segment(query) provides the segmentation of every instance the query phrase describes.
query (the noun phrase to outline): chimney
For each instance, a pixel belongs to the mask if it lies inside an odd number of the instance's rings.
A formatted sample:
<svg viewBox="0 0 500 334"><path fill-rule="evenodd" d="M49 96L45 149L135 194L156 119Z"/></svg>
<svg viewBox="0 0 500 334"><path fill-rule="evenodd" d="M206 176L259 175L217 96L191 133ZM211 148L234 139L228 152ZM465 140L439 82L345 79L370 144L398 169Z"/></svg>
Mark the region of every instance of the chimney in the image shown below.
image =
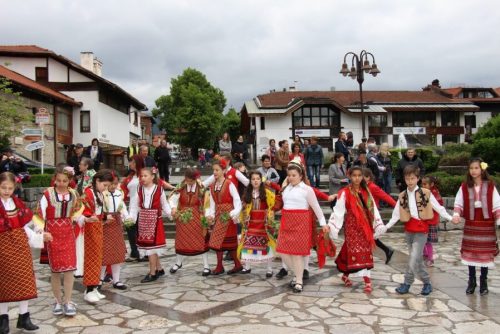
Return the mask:
<svg viewBox="0 0 500 334"><path fill-rule="evenodd" d="M81 52L80 55L80 65L86 69L100 76L102 75L102 62L95 57L93 53L94 52Z"/></svg>
<svg viewBox="0 0 500 334"><path fill-rule="evenodd" d="M93 63L93 72L98 75L101 76L102 76L102 70L103 62L96 58L94 58Z"/></svg>

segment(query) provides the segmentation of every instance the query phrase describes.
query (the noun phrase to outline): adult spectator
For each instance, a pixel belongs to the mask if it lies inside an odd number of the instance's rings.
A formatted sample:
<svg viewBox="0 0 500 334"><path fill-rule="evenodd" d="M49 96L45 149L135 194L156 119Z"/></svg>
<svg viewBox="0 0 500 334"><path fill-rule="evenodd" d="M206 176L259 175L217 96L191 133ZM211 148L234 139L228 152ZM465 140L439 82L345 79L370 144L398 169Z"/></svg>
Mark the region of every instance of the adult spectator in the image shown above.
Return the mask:
<svg viewBox="0 0 500 334"><path fill-rule="evenodd" d="M87 147L84 153L84 155L92 159L94 164L94 170L97 171L99 170L100 166L103 162L103 151L101 147L99 146L99 142L97 138L93 138L95 139L92 139L91 145Z"/></svg>
<svg viewBox="0 0 500 334"><path fill-rule="evenodd" d="M347 163L349 160L349 151L346 144L347 136L345 133L346 132L340 132L339 135L338 139L335 143L335 152L337 153L341 153L344 155L344 159Z"/></svg>
<svg viewBox="0 0 500 334"><path fill-rule="evenodd" d="M147 145L142 145L139 150L140 154L133 157L133 158L136 162L136 167L137 175L140 175L142 168L147 167L156 167L155 159L148 155L150 154L149 153L149 149Z"/></svg>
<svg viewBox="0 0 500 334"><path fill-rule="evenodd" d="M155 156L154 155L154 148L151 147L146 139L143 138L139 140L138 144L139 146L139 151L141 147L142 146L146 146L148 149L148 155L151 157Z"/></svg>
<svg viewBox="0 0 500 334"><path fill-rule="evenodd" d="M362 142L358 145L358 151L366 151L367 149L367 138L362 138Z"/></svg>
<svg viewBox="0 0 500 334"><path fill-rule="evenodd" d="M387 194L391 194L392 176L392 171L391 154L389 151L389 143L382 143L380 146L379 152L377 156L378 161L386 168L382 175L381 179L382 179L382 188Z"/></svg>
<svg viewBox="0 0 500 334"><path fill-rule="evenodd" d="M303 154L305 154L305 152L309 146L310 144L310 143L309 139L304 139L304 145L302 151Z"/></svg>
<svg viewBox="0 0 500 334"><path fill-rule="evenodd" d="M223 135L221 140L219 140L219 154L222 154L220 155L227 153L227 154L231 154L232 150L232 144L228 133L226 131Z"/></svg>
<svg viewBox="0 0 500 334"><path fill-rule="evenodd" d="M279 148L276 155L275 168L277 171L280 177L280 182L279 180L280 187L285 179L286 179L287 175L287 167L290 160L289 159L289 145L287 140L283 140L278 143L279 144Z"/></svg>
<svg viewBox="0 0 500 334"><path fill-rule="evenodd" d="M304 148L304 144L300 136L299 135L295 135L294 137L294 141L293 141L292 145L294 144L298 144L300 148L301 152Z"/></svg>
<svg viewBox="0 0 500 334"><path fill-rule="evenodd" d="M241 162L245 164L246 166L246 161L248 157L248 152L246 143L245 143L242 135L240 135L237 140L232 146L231 155L235 161L236 162Z"/></svg>
<svg viewBox="0 0 500 334"><path fill-rule="evenodd" d="M262 163L261 167L260 167L256 170L261 173L262 177L266 179L265 184L270 184L268 182L274 183L278 184L280 180L280 177L277 171L272 167L270 158L268 155L264 154L261 158L261 163Z"/></svg>
<svg viewBox="0 0 500 334"><path fill-rule="evenodd" d="M269 146L266 150L266 153L264 153L270 157L271 166L274 166L275 164L275 159L277 151L275 139L270 139L269 142Z"/></svg>
<svg viewBox="0 0 500 334"><path fill-rule="evenodd" d="M345 163L345 157L343 153L338 152L334 155L332 163L329 168L328 174L329 178L329 195L337 194L340 189L345 186L349 184L349 179L347 175L347 169Z"/></svg>
<svg viewBox="0 0 500 334"><path fill-rule="evenodd" d="M211 165L211 160L213 159L214 155L214 151L211 149L209 149L205 151L205 160L208 167L212 166Z"/></svg>
<svg viewBox="0 0 500 334"><path fill-rule="evenodd" d="M350 131L346 133L347 138L346 141L346 145L348 149L353 149L354 145L353 133Z"/></svg>
<svg viewBox="0 0 500 334"><path fill-rule="evenodd" d="M169 166L171 163L171 159L168 147L167 146L167 141L165 140L161 140L160 145L161 146L157 147L154 153L154 160L156 161L158 168L160 176L160 178L168 182L169 182Z"/></svg>
<svg viewBox="0 0 500 334"><path fill-rule="evenodd" d="M375 179L378 179L379 175L379 171L377 163L372 160L367 159L367 155L366 151L362 150L358 152L358 159L352 164L355 166L359 166L362 168L369 168L372 172L374 175Z"/></svg>
<svg viewBox="0 0 500 334"><path fill-rule="evenodd" d="M312 136L310 141L311 145L307 148L305 156L306 160L307 168L311 185L319 189L320 183L320 170L323 164L323 157L324 159L322 148L317 142L317 137Z"/></svg>
<svg viewBox="0 0 500 334"><path fill-rule="evenodd" d="M133 138L131 143L127 148L127 159L130 161L134 155L140 154L139 153L139 147L137 139Z"/></svg>
<svg viewBox="0 0 500 334"><path fill-rule="evenodd" d="M420 171L420 175L425 175L425 168L423 162L416 154L416 150L413 148L408 148L404 154L401 160L398 162L396 170L396 183L402 193L407 187L405 182L403 172L406 167L410 165L416 166Z"/></svg>
<svg viewBox="0 0 500 334"><path fill-rule="evenodd" d="M386 167L378 160L377 155L377 145L373 143L371 143L367 145L368 151L367 155L367 159L373 161L377 166L379 172L377 178L372 180L372 181L380 187L382 187L382 178L383 174L385 171Z"/></svg>
<svg viewBox="0 0 500 334"><path fill-rule="evenodd" d="M28 172L27 171L27 167L22 160L18 157L14 156L12 149L8 148L6 149L5 149L2 155L0 165L0 172L10 172L16 175L20 173Z"/></svg>
<svg viewBox="0 0 500 334"><path fill-rule="evenodd" d="M290 160L291 161L297 157L304 168L305 169L306 168L306 164L304 155L302 152L301 146L297 143L294 142L291 147Z"/></svg>
<svg viewBox="0 0 500 334"><path fill-rule="evenodd" d="M83 152L84 152L84 148L82 144L78 142L75 146L74 151L74 155L71 157L69 161L67 161L69 166L73 167L75 172L75 177L80 175L81 173L79 169L79 167L81 160L84 155Z"/></svg>

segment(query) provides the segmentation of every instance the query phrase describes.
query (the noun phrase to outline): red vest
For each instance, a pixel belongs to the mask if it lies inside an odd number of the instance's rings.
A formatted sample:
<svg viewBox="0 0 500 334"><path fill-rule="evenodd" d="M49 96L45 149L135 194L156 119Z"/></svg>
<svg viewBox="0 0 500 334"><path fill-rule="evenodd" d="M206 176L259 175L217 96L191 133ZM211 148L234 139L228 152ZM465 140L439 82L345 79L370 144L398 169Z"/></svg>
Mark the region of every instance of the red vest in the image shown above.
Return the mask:
<svg viewBox="0 0 500 334"><path fill-rule="evenodd" d="M139 208L144 209L154 209L158 210L160 215L161 215L162 208L161 201L161 197L163 194L163 190L160 186L156 185L156 189L153 194L152 196L151 207L149 208L144 207L144 186L140 185L138 188L139 204Z"/></svg>
<svg viewBox="0 0 500 334"><path fill-rule="evenodd" d="M4 207L3 203L0 200L0 232L4 232L12 229L21 228L31 221L33 214L31 210L25 206L23 202L17 197L12 197L14 203L17 210L16 219L9 218L7 212Z"/></svg>
<svg viewBox="0 0 500 334"><path fill-rule="evenodd" d="M239 182L236 176L237 169L231 167L231 169L225 172L225 177L234 184L237 189L238 189L238 184Z"/></svg>
<svg viewBox="0 0 500 334"><path fill-rule="evenodd" d="M483 186L481 186L480 193L480 197L479 199L482 203L483 218L487 219L494 220L494 217L492 209L493 207L493 196L494 186L492 182L488 182L485 196L483 196ZM463 215L465 219L470 220L474 220L474 213L475 209L474 204L475 199L469 196L469 188L466 183L462 183L461 187L462 191L464 207L464 211ZM472 189L473 194L474 193L475 189Z"/></svg>

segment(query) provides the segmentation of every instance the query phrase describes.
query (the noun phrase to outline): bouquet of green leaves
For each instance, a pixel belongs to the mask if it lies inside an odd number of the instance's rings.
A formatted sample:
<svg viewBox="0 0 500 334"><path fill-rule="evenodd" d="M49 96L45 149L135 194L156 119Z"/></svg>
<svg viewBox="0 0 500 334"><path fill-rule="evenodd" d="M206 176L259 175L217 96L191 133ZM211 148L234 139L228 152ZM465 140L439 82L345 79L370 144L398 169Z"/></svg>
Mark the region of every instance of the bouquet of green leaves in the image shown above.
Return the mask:
<svg viewBox="0 0 500 334"><path fill-rule="evenodd" d="M135 225L135 221L133 219L129 218L128 218L123 221L124 228L125 227L127 229L131 228Z"/></svg>
<svg viewBox="0 0 500 334"><path fill-rule="evenodd" d="M204 216L202 216L201 219L201 225L204 229L208 229L209 228L209 224L208 219Z"/></svg>
<svg viewBox="0 0 500 334"><path fill-rule="evenodd" d="M190 209L189 207L188 209L184 210L178 212L177 217L182 222L180 223L186 224L190 222L193 216L191 207Z"/></svg>
<svg viewBox="0 0 500 334"><path fill-rule="evenodd" d="M223 224L227 224L231 219L230 214L226 212L225 212L220 215L220 220L221 220Z"/></svg>

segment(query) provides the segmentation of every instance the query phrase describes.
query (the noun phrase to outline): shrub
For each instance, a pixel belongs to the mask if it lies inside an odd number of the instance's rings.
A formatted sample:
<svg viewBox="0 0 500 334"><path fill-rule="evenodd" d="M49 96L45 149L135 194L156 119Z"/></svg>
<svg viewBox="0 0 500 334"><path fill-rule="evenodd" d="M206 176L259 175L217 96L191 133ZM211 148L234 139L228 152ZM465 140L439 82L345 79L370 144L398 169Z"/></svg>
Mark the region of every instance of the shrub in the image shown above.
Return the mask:
<svg viewBox="0 0 500 334"><path fill-rule="evenodd" d="M443 146L443 150L446 154L450 154L468 152L470 153L472 150L472 145L465 143L458 144L454 143L448 143L444 145Z"/></svg>
<svg viewBox="0 0 500 334"><path fill-rule="evenodd" d="M44 187L49 187L53 175L51 174L33 174L35 175L31 175L31 179L30 182L23 184L24 189L25 188Z"/></svg>
<svg viewBox="0 0 500 334"><path fill-rule="evenodd" d="M462 151L460 152L456 152L450 153L446 152L441 158L439 162L439 166L467 166L469 160L472 154L468 151Z"/></svg>
<svg viewBox="0 0 500 334"><path fill-rule="evenodd" d="M473 137L473 143L478 140L489 138L499 138L500 136L500 115L497 115L489 120L488 122L483 125Z"/></svg>
<svg viewBox="0 0 500 334"><path fill-rule="evenodd" d="M41 168L37 167L30 167L29 166L28 171L30 174L31 175L41 174ZM54 174L55 169L53 168L45 168L44 170L44 174Z"/></svg>
<svg viewBox="0 0 500 334"><path fill-rule="evenodd" d="M438 178L439 185L439 189L441 196L450 197L454 197L460 187L461 183L465 181L465 176L457 175L458 176L454 176L442 177Z"/></svg>
<svg viewBox="0 0 500 334"><path fill-rule="evenodd" d="M485 138L477 140L474 140L473 145L472 155L476 157L480 157L489 164L489 172L500 172L500 137L496 138Z"/></svg>
<svg viewBox="0 0 500 334"><path fill-rule="evenodd" d="M436 171L439 163L440 157L434 153L433 149L426 147L416 148L417 156L423 161L426 173ZM402 150L405 154L406 150L394 149L390 149L391 157L391 162L394 169L396 168L399 160L399 154Z"/></svg>

